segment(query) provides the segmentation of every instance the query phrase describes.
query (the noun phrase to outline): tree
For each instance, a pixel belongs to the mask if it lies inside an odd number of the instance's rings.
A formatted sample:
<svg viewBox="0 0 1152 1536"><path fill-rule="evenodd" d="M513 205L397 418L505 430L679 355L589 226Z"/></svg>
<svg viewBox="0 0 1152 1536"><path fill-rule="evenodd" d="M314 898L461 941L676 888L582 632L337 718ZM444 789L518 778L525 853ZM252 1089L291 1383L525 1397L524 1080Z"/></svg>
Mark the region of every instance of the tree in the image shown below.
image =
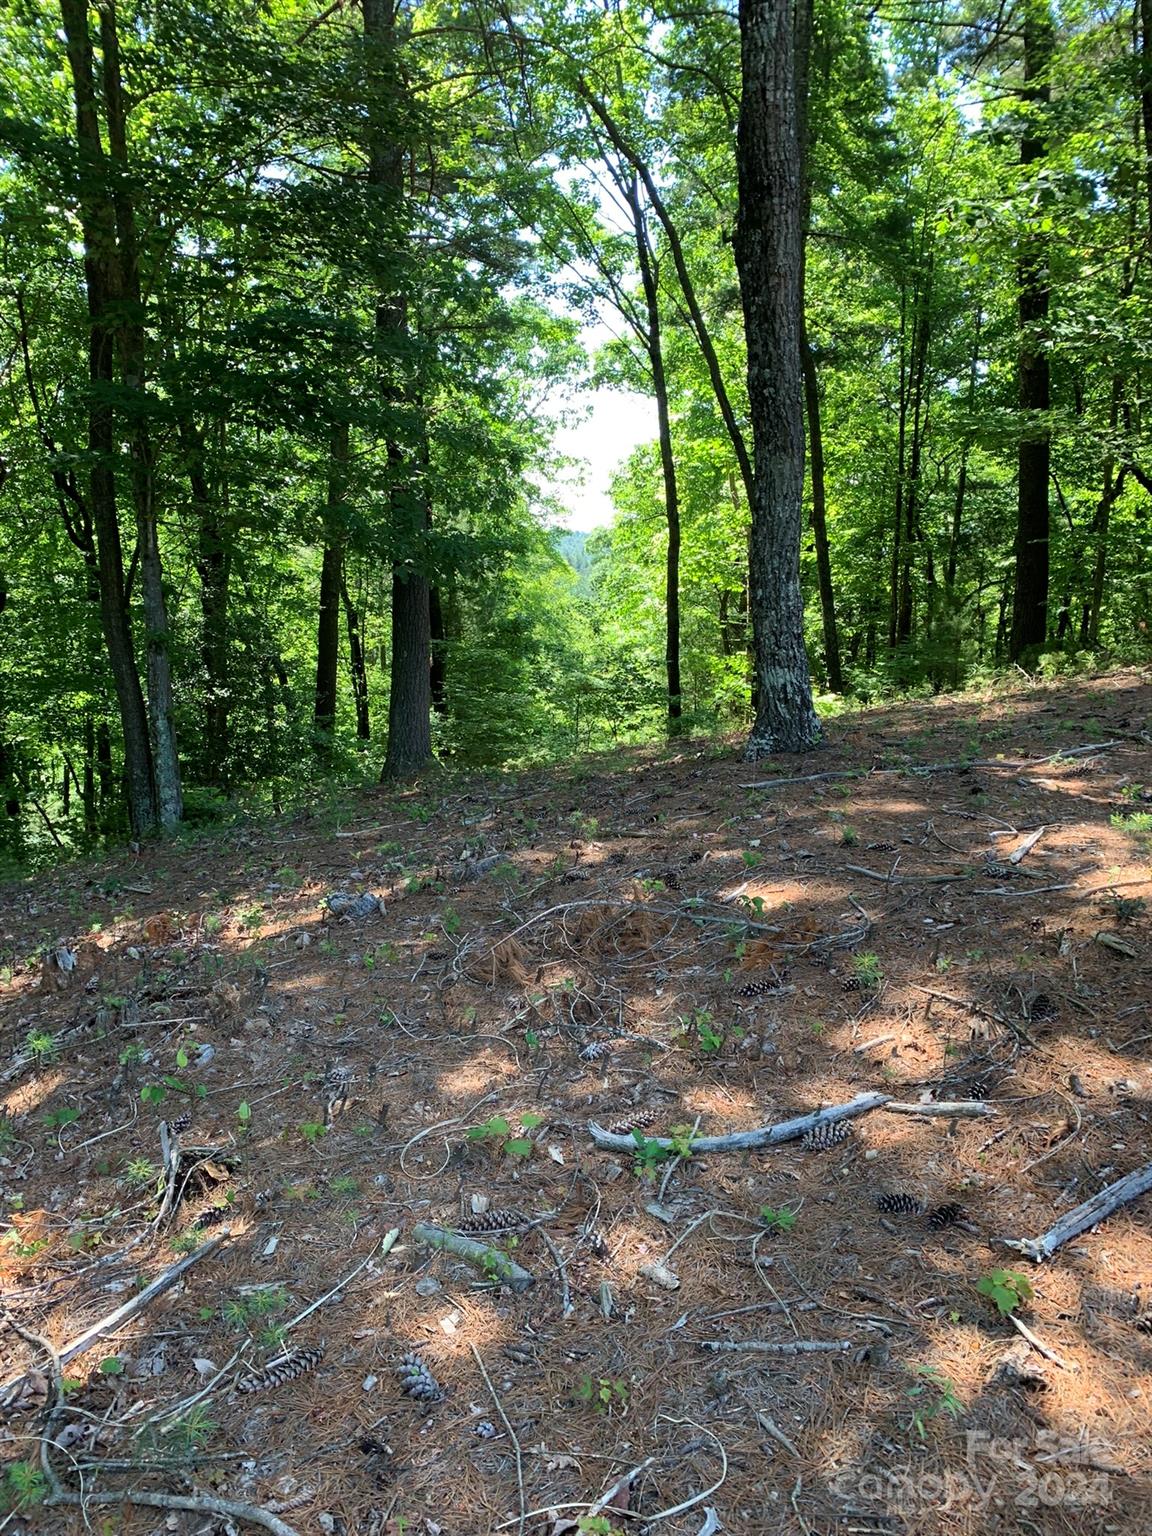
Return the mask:
<svg viewBox="0 0 1152 1536"><path fill-rule="evenodd" d="M754 471L751 493L750 598L758 689L756 716L745 752L750 759L778 751L805 751L820 742L804 636L804 606L800 586L799 547L802 519L804 448L800 361L803 242L801 174L794 61L795 37L792 6L783 0L741 0L740 15L743 86L737 145L739 204L735 249L745 320Z"/></svg>

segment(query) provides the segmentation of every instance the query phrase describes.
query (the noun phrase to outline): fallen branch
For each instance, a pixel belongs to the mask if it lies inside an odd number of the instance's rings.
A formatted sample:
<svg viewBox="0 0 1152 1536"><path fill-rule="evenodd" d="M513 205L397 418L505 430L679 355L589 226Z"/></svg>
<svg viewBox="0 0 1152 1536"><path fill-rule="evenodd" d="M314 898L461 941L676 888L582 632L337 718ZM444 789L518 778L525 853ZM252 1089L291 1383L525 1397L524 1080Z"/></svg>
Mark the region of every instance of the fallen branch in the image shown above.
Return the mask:
<svg viewBox="0 0 1152 1536"><path fill-rule="evenodd" d="M58 1356L60 1364L64 1365L89 1348L99 1339L142 1311L161 1295L173 1287L188 1270L222 1246L231 1236L230 1228L223 1228L209 1240L156 1277L147 1287L102 1319L92 1325L60 1350ZM23 1378L23 1373L0 1384L0 1394L6 1394Z"/></svg>
<svg viewBox="0 0 1152 1536"><path fill-rule="evenodd" d="M779 1356L787 1356L805 1353L843 1353L855 1347L855 1341L849 1340L826 1341L822 1340L796 1340L777 1342L758 1340L726 1340L698 1341L699 1347L714 1352L754 1352Z"/></svg>
<svg viewBox="0 0 1152 1536"><path fill-rule="evenodd" d="M277 1536L299 1536L299 1532L269 1510L256 1506L206 1495L186 1496L128 1489L124 1490L84 1493L57 1492L44 1499L45 1506L63 1504L84 1508L90 1505L140 1506L218 1515L234 1520L260 1526Z"/></svg>
<svg viewBox="0 0 1152 1536"><path fill-rule="evenodd" d="M937 884L950 883L967 878L967 874L963 872L954 874L940 875L900 875L878 871L862 866L844 865L844 872L868 878L883 884Z"/></svg>
<svg viewBox="0 0 1152 1536"><path fill-rule="evenodd" d="M1048 1258L1060 1247L1105 1219L1119 1209L1152 1189L1152 1162L1117 1180L1064 1215L1047 1231L1035 1239L1003 1239L1004 1245L1039 1263Z"/></svg>
<svg viewBox="0 0 1152 1536"><path fill-rule="evenodd" d="M535 1277L516 1263L502 1250L485 1244L466 1236L437 1226L421 1223L413 1227L413 1240L421 1245L452 1254L482 1271L487 1278L498 1280L516 1292L523 1292L534 1284Z"/></svg>
<svg viewBox="0 0 1152 1536"><path fill-rule="evenodd" d="M1008 856L1007 861L1012 866L1018 865L1021 861L1040 839L1046 830L1044 825L1029 834Z"/></svg>
<svg viewBox="0 0 1152 1536"><path fill-rule="evenodd" d="M1123 745L1119 739L1103 743L1091 744L1067 749L1040 759L1016 760L961 760L930 764L908 764L901 767L827 771L811 775L751 782L740 785L742 789L775 789L791 785L838 779L867 778L884 775L924 775L973 769L1030 769L1066 759L1089 755Z"/></svg>
<svg viewBox="0 0 1152 1536"><path fill-rule="evenodd" d="M722 1152L771 1146L797 1139L815 1127L857 1117L887 1104L887 1095L874 1092L866 1092L845 1103L805 1114L791 1120L747 1131L718 1136L695 1138L691 1144L692 1156L709 1152ZM588 1128L594 1142L601 1147L618 1151L634 1151L637 1145L633 1136L615 1135L595 1122L590 1122ZM672 1140L668 1138L645 1138L645 1146L656 1144L667 1150L673 1150Z"/></svg>
<svg viewBox="0 0 1152 1536"><path fill-rule="evenodd" d="M889 1101L881 1107L885 1112L912 1115L921 1115L946 1118L975 1118L992 1116L998 1113L994 1106L982 1101L958 1101L912 1102Z"/></svg>
<svg viewBox="0 0 1152 1536"><path fill-rule="evenodd" d="M756 1410L756 1419L759 1426L774 1440L795 1458L800 1460L800 1453L796 1446L770 1417L762 1411Z"/></svg>

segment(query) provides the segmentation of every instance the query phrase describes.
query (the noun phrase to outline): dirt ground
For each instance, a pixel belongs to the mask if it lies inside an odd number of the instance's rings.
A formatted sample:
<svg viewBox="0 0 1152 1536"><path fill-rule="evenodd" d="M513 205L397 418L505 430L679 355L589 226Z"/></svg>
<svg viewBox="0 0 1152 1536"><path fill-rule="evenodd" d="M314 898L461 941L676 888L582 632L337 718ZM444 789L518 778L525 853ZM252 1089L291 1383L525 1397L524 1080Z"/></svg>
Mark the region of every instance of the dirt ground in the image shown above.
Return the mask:
<svg viewBox="0 0 1152 1536"><path fill-rule="evenodd" d="M1125 1206L1037 1267L1002 1241L1040 1236L1062 1213L1152 1158L1151 681L1128 673L853 713L833 721L820 754L747 766L733 741L630 751L546 775L439 779L407 792L383 790L305 816L67 867L0 891L0 1272L1 1532L185 1533L259 1529L358 1536L604 1533L1132 1533L1152 1530L1152 1194ZM959 1100L986 1110L954 1118L871 1109L838 1144L693 1153L693 1140L776 1123L871 1090L909 1104ZM497 1226L477 1262L421 1246L415 1227ZM185 1257L179 1281L73 1356L67 1347ZM42 1435L65 1493L85 1490L86 1508L43 1503ZM588 1123L641 1133L631 1147L597 1147ZM198 1509L146 1507L124 1489L188 1498ZM329 910L366 892L383 900L368 915Z"/></svg>

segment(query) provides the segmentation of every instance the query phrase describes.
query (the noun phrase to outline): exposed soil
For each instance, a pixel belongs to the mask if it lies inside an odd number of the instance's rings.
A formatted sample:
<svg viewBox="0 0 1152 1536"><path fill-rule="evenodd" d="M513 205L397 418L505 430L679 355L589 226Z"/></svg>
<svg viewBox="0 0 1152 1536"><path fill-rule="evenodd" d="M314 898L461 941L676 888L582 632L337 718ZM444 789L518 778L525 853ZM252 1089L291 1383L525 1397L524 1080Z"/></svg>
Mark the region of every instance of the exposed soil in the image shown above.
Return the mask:
<svg viewBox="0 0 1152 1536"><path fill-rule="evenodd" d="M0 1239L3 1308L0 1459L35 1459L46 1415L64 1488L215 1496L272 1510L295 1533L497 1532L564 1533L635 1466L644 1469L584 1527L697 1536L711 1508L727 1533L1083 1533L1152 1531L1152 1195L1126 1206L1038 1267L1005 1249L1152 1157L1152 1003L1149 679L1131 672L842 716L819 755L747 766L732 742L620 754L564 774L444 780L407 792L381 791L324 813L65 868L0 892L6 983L0 990L0 1177L11 1225ZM871 1111L834 1147L783 1146L657 1161L594 1146L587 1123L711 1135L769 1124L874 1089L902 1100L985 1100L988 1116L953 1119ZM223 1516L116 1504L0 1513L0 1531L193 1532L250 1528ZM416 1244L415 1222L460 1226L480 1199L539 1224L487 1240L536 1277L522 1292L500 1283L502 1253L479 1268ZM187 1253L218 1238L177 1285L67 1364L60 1407L45 1342L59 1350ZM1032 1349L975 1286L998 1267L1028 1276L1018 1316L1057 1360ZM414 1351L443 1393L435 1402L403 1394L397 1368ZM384 912L337 918L324 904L333 892L382 896ZM843 1345L841 1349L708 1352L702 1342ZM167 1197L161 1127L183 1118ZM886 770L974 757L1004 762L922 774ZM748 789L764 779L844 770L867 775ZM1060 762L1052 753L1113 743Z"/></svg>

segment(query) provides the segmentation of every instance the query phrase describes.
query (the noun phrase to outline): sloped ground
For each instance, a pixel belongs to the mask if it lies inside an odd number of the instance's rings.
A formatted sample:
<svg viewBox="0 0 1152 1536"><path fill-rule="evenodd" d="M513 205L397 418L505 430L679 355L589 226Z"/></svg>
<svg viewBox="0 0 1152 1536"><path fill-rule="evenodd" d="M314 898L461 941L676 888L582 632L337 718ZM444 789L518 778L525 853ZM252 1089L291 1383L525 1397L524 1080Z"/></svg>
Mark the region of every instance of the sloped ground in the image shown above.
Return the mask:
<svg viewBox="0 0 1152 1536"><path fill-rule="evenodd" d="M67 1490L142 1489L256 1505L280 1531L360 1533L621 1530L692 1536L706 1528L745 1533L1150 1531L1152 1368L1152 1195L1133 1203L1035 1269L998 1240L1039 1235L1062 1212L1152 1157L1152 1041L1145 785L1152 785L1148 678L1129 672L1079 684L912 705L841 718L818 756L748 767L728 742L522 779L455 780L365 797L348 811L67 868L2 893L0 924L11 969L0 997L0 1176L11 1225L0 1241L7 1409L0 1419L10 1532L209 1532L249 1527L226 1516L93 1502L87 1510L36 1504L38 1442L56 1392L50 1357L180 1259L215 1241L175 1286L64 1365L52 1460ZM872 1088L902 1100L987 1100L988 1117L949 1119L873 1111L839 1145L691 1155L691 1139L784 1120ZM456 1228L485 1203L537 1224L483 1239L500 1250L480 1268L417 1245L416 1222ZM588 1121L676 1134L686 1157L665 1161L594 1146ZM975 1286L999 1267L1028 1275L1018 1315L1056 1360L1033 1350ZM404 1395L396 1367L414 1351L443 1393L435 1402ZM384 898L383 914L335 917L325 898L368 891ZM871 770L1001 757L999 765L922 774ZM868 775L748 789L761 780L844 770ZM498 1283L509 1257L537 1277L523 1292ZM178 1128L165 1177L161 1122ZM705 1350L704 1340L778 1348ZM1054 752L1112 742L1061 762Z"/></svg>

